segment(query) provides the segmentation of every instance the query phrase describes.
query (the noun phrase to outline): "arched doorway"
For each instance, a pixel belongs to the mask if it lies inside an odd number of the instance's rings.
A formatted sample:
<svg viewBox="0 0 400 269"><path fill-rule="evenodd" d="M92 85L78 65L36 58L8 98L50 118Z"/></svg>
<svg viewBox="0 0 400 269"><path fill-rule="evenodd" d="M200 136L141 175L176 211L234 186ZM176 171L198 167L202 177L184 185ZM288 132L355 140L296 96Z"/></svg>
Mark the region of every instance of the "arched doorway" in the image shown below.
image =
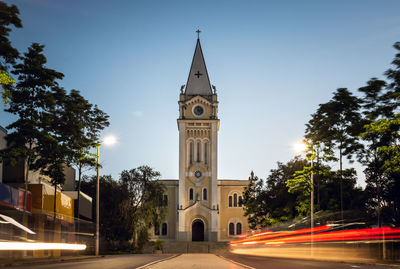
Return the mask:
<svg viewBox="0 0 400 269"><path fill-rule="evenodd" d="M202 220L198 219L196 219L192 224L192 241L204 241L204 224Z"/></svg>

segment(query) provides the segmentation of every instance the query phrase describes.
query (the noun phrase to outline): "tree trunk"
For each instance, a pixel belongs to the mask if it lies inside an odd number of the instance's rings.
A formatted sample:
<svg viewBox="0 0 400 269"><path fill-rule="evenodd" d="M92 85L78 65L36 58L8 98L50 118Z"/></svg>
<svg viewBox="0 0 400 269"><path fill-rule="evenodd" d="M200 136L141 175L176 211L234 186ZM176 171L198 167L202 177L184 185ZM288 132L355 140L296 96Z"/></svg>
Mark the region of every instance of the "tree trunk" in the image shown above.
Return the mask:
<svg viewBox="0 0 400 269"><path fill-rule="evenodd" d="M341 223L343 224L344 217L343 214L343 183L342 166L342 141L340 144L339 155L340 153L340 196L341 214Z"/></svg>
<svg viewBox="0 0 400 269"><path fill-rule="evenodd" d="M317 152L317 162L316 166L317 176L316 178L317 182L317 198L318 210L320 210L320 170L319 172L320 168L320 158L319 156L320 152L318 147Z"/></svg>
<svg viewBox="0 0 400 269"><path fill-rule="evenodd" d="M382 222L381 219L381 188L380 184L381 180L379 171L378 170L377 161L378 159L377 152L375 149L374 155L375 159L374 161L376 181L377 197L377 211L378 227L381 227Z"/></svg>

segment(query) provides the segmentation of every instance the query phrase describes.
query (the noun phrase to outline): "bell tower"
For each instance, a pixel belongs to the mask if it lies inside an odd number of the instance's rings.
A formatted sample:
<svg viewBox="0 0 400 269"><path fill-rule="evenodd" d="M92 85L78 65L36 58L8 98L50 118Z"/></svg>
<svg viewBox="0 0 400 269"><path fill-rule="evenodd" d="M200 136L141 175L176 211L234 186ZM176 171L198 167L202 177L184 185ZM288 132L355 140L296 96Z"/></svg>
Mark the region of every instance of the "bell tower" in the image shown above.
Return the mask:
<svg viewBox="0 0 400 269"><path fill-rule="evenodd" d="M218 111L218 101L215 86L211 86L201 47L199 35L201 30L197 30L198 38L188 78L186 85L182 85L179 100L179 117L177 121L179 133L179 178L177 239L181 241L217 241L218 235L218 214L219 210L217 184L217 148L219 126Z"/></svg>

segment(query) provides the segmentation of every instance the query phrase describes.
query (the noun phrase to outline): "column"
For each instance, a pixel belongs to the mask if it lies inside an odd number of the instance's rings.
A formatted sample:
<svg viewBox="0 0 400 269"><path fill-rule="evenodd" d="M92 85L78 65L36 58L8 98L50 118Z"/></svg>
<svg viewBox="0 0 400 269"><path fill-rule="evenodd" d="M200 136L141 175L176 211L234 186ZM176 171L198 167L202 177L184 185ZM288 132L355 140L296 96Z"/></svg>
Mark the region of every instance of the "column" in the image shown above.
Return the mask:
<svg viewBox="0 0 400 269"><path fill-rule="evenodd" d="M217 129L217 122L212 122L211 125L211 162L211 208L217 208L218 201L217 188L218 188L217 183L217 149L218 151L217 142L218 137L217 134L218 130ZM211 211L211 230L210 241L217 241L218 231L218 215L216 210Z"/></svg>

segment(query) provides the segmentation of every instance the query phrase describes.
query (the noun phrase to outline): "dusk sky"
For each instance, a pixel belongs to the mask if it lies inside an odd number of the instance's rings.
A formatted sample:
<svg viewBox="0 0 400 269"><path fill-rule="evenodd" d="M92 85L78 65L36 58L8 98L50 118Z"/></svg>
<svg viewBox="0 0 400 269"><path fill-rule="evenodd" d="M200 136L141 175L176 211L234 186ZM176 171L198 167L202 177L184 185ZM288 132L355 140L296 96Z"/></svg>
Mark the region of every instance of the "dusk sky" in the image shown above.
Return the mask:
<svg viewBox="0 0 400 269"><path fill-rule="evenodd" d="M291 145L303 137L305 125L320 103L328 102L336 88L346 87L354 92L372 77L383 78L383 72L389 68L395 52L391 45L400 40L400 0L319 1L117 1L82 0L16 0L5 2L18 6L24 28L13 30L10 37L14 46L24 53L33 41L44 44L49 67L63 73L66 77L59 83L66 89L78 89L84 97L110 115L111 124L102 135L114 134L119 142L114 147L101 147L102 174L110 174L117 179L121 171L146 164L161 172L163 179L178 179L178 132L176 120L178 116L178 102L180 86L186 83L196 43L196 27L201 29L200 39L211 83L217 87L220 124L218 147L218 179L247 179L252 169L260 177L265 178L278 161L287 162L296 155ZM1 110L0 125L5 126L12 122L12 117Z"/></svg>

